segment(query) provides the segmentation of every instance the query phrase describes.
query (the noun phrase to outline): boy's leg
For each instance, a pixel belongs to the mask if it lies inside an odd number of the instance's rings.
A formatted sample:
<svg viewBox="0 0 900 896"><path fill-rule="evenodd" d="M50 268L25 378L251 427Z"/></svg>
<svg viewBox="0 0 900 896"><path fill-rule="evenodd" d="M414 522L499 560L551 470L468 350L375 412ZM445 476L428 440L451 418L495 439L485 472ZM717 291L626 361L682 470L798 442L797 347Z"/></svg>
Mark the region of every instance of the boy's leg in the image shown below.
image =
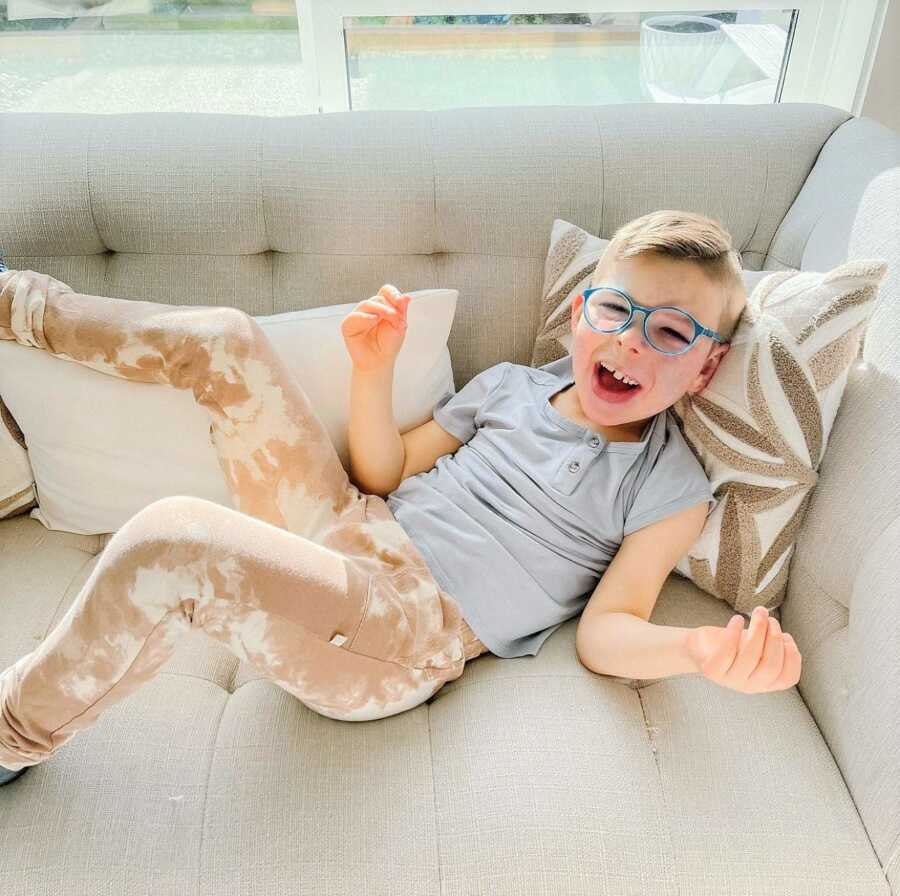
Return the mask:
<svg viewBox="0 0 900 896"><path fill-rule="evenodd" d="M310 540L211 501L195 497L177 496L158 500L137 513L114 534L70 609L44 641L0 675L0 766L13 770L42 762L104 711L153 677L175 649L179 635L190 628L203 630L321 715L343 720L364 720L388 717L423 703L447 681L461 676L466 658L456 634L459 619L437 588L422 580L403 581L404 572L372 576L348 558Z"/></svg>
<svg viewBox="0 0 900 896"><path fill-rule="evenodd" d="M377 681L399 634L417 646L412 650L431 681L431 693L462 673L464 660L488 651L462 618L457 602L438 587L422 557L380 497L360 493L349 481L334 448L300 388L253 319L241 312L214 307L190 308L75 294L63 283L33 271L0 273L0 338L11 338L122 378L191 388L198 402L210 412L213 438L225 476L242 513L315 541L350 561L348 576L365 576L366 595L355 585L359 623L355 636L339 630L329 634L328 658L322 665L310 651L306 671L324 692L340 695L342 676L348 673L358 691L375 685L359 672L360 656L369 656L369 673ZM300 698L314 709L332 717L373 718L410 708L430 696L406 685L406 697L361 709L341 697ZM38 649L12 667L20 670L38 663L49 641L65 643L82 610L84 592L59 626ZM20 725L26 723L28 700L6 672L0 694L10 706L20 706ZM67 650L90 655L106 643L103 622L82 626L94 636L89 650L81 640ZM231 529L240 531L243 515L200 499L167 499L199 502L231 513ZM291 573L316 579L314 560ZM300 588L290 598L302 606L306 589Z"/></svg>

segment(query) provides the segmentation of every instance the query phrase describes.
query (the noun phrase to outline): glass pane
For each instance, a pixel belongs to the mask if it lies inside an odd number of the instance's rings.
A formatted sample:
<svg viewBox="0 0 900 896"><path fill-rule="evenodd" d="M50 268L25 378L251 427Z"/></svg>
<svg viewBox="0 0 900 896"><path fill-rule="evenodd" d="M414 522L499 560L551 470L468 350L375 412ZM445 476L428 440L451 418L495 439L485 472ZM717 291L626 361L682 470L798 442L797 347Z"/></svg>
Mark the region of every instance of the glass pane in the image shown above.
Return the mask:
<svg viewBox="0 0 900 896"><path fill-rule="evenodd" d="M568 105L644 102L758 103L778 102L796 9L721 12L481 15L343 17L351 109L438 109L467 106L518 105Z"/></svg>
<svg viewBox="0 0 900 896"><path fill-rule="evenodd" d="M69 112L103 114L134 112L207 112L266 115L293 115L317 112L313 79L308 77L301 62L298 22L294 0L65 0L0 0L0 112Z"/></svg>

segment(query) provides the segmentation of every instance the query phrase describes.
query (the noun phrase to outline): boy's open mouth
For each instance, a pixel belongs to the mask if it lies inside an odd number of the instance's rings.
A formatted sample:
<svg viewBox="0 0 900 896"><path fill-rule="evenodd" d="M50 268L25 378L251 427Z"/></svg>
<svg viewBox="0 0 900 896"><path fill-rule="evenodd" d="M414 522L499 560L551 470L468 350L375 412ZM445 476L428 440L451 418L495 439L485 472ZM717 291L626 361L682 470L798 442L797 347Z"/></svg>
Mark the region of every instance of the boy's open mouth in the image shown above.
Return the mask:
<svg viewBox="0 0 900 896"><path fill-rule="evenodd" d="M607 369L598 362L594 367L592 383L594 393L604 401L611 403L621 403L629 401L641 391L642 387L638 385L630 385L618 379Z"/></svg>

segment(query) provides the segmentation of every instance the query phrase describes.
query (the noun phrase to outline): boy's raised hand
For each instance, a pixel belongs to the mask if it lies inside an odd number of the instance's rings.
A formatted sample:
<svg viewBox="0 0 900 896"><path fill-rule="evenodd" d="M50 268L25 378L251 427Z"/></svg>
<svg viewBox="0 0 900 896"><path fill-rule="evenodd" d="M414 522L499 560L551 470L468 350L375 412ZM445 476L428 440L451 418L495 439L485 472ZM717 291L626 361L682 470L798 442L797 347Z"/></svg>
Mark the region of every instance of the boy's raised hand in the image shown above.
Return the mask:
<svg viewBox="0 0 900 896"><path fill-rule="evenodd" d="M400 293L396 287L389 284L382 287L376 296L359 302L342 322L341 331L355 369L364 372L375 371L392 365L398 355L404 341L407 323L406 310L411 297Z"/></svg>
<svg viewBox="0 0 900 896"><path fill-rule="evenodd" d="M800 677L802 656L790 633L783 633L776 618L770 617L765 607L757 606L752 613L748 629L744 631L742 615L736 613L726 626L700 626L690 630L687 639L687 649L699 672L711 680L725 687L745 693L759 693L786 689L796 685Z"/></svg>

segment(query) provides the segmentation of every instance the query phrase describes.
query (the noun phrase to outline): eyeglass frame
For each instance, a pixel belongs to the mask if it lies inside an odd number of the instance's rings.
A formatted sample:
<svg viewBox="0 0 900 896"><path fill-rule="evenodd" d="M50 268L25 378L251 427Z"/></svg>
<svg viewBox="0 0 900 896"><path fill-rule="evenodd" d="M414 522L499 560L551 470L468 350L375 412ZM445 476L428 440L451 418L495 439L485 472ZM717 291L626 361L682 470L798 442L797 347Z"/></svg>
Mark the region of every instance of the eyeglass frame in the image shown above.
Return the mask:
<svg viewBox="0 0 900 896"><path fill-rule="evenodd" d="M642 328L644 338L650 348L659 353L668 356L677 356L683 354L692 348L700 337L705 335L720 343L724 343L728 341L715 331L703 326L695 317L685 310L676 306L660 306L654 307L644 306L636 302L629 294L618 288L606 285L600 285L596 287L587 288L583 291L582 314L586 323L596 332L600 332L607 335L622 332L629 327L633 319L635 310L639 310L644 313ZM694 333L690 342L682 350L674 352L666 352L656 347L650 339L647 330L647 321L650 315L656 310L676 310L685 315L691 320L694 326ZM589 299L592 294L601 290L610 290L623 296L628 303L630 308L628 316L621 326L613 330L602 330L593 325L589 319L586 311Z"/></svg>

